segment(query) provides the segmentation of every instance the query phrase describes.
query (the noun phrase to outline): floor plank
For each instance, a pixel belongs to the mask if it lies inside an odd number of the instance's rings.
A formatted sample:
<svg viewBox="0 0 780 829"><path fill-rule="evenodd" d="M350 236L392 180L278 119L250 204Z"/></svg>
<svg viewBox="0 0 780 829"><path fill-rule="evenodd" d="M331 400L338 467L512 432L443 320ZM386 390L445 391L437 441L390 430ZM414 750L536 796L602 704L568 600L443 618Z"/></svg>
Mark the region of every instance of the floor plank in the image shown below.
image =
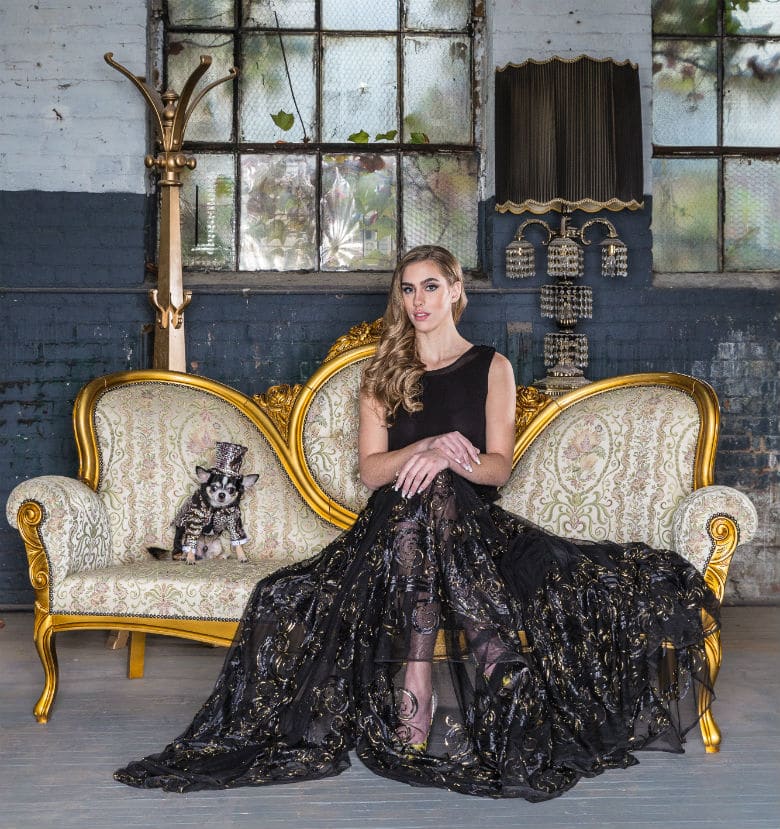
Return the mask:
<svg viewBox="0 0 780 829"><path fill-rule="evenodd" d="M778 829L780 819L780 607L724 608L724 663L717 687L716 715L724 736L722 751L706 756L697 733L691 735L685 755L642 752L639 765L581 782L565 796L544 804L476 799L444 791L414 788L374 776L354 757L352 768L337 778L317 782L179 795L135 790L113 782L112 771L130 759L151 752L182 730L209 691L226 651L166 637L148 637L145 679L125 679L126 652L107 650L102 632L73 632L59 635L60 691L49 724L37 725L30 711L42 687L42 671L32 641L32 614L6 613L0 635L0 829L59 828L184 829L188 827L318 829L444 829L486 821L502 829L532 826L536 829L704 829Z"/></svg>

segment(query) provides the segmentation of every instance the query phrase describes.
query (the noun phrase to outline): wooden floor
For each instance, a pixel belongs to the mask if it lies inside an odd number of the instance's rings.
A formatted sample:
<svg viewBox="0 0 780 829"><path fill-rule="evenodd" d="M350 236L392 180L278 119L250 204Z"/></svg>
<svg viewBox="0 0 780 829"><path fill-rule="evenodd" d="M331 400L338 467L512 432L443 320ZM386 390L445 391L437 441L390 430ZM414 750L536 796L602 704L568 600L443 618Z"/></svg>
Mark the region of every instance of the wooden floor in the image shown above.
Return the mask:
<svg viewBox="0 0 780 829"><path fill-rule="evenodd" d="M0 829L89 828L200 829L288 829L420 829L468 827L555 829L686 829L724 827L731 829L778 829L780 825L780 608L726 608L724 612L724 664L717 688L716 714L724 734L723 748L718 755L705 755L697 732L691 734L686 755L640 753L640 765L583 781L562 797L544 804L479 799L439 790L418 789L373 776L353 757L353 767L338 778L318 782L178 795L135 790L113 782L112 771L127 761L157 749L183 729L210 688L224 656L224 650L162 637L148 637L146 679L125 679L125 653L106 649L103 632L72 632L58 636L61 686L49 725L37 725L30 711L42 687L42 672L32 641L32 614L4 613L5 627L0 630Z"/></svg>

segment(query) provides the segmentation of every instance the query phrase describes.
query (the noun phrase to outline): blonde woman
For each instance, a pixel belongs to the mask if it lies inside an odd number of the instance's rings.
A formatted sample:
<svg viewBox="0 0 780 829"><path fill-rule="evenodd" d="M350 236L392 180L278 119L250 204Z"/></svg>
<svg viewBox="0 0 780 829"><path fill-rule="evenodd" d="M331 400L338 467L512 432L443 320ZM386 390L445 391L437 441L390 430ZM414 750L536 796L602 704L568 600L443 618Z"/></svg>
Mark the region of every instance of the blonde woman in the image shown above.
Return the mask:
<svg viewBox="0 0 780 829"><path fill-rule="evenodd" d="M438 786L474 795L545 800L563 793L581 777L636 763L631 751L645 747L680 750L684 733L696 720L694 684L706 678L701 610L717 613L716 601L697 571L673 552L632 545L574 543L548 534L497 506L498 489L511 475L515 388L511 365L491 347L470 344L456 328L466 303L462 272L453 255L438 246L422 246L403 256L393 275L381 341L363 379L360 403L359 463L362 479L374 493L353 527L315 557L258 583L215 688L187 731L163 750L116 772L116 779L131 785L179 791L315 779L348 769L350 748L376 773L412 784ZM668 646L676 648L675 682L663 681ZM693 705L686 719L683 702Z"/></svg>

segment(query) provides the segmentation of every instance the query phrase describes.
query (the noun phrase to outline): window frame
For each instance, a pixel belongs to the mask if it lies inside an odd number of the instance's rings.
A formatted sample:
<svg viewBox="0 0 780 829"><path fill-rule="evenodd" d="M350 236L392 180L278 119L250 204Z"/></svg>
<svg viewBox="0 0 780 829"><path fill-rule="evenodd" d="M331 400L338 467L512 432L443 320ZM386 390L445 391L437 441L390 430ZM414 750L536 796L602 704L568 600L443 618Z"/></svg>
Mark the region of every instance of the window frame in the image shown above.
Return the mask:
<svg viewBox="0 0 780 829"><path fill-rule="evenodd" d="M235 228L233 244L234 269L219 269L184 264L183 271L185 285L227 292L248 288L262 292L295 289L331 290L340 289L361 292L385 290L391 269L323 269L320 251L322 238L320 202L323 191L323 157L332 154L377 154L394 156L396 161L396 222L395 249L398 256L403 249L404 219L402 158L416 154L432 157L451 155L474 157L476 166L474 188L479 208L483 195L487 157L483 143L485 56L482 46L485 20L484 5L476 0L468 0L470 4L469 24L465 30L403 30L401 22L396 30L330 30L321 28L321 3L315 2L315 27L287 30L315 37L316 129L322 128L321 111L323 84L323 38L334 35L375 36L395 36L398 59L397 78L399 125L403 130L403 74L404 36L464 36L470 39L469 91L471 103L469 144L389 142L352 143L344 142L290 141L284 144L240 141L241 98L237 87L231 97L231 138L227 141L185 140L182 150L198 158L205 154L231 155L234 178L233 201ZM299 154L313 155L316 164L315 222L317 267L292 271L239 269L241 238L241 156L253 153L284 156ZM220 32L233 37L233 65L241 67L242 34L277 34L276 27L244 26L242 19L242 0L234 0L235 17L233 26L214 28L198 25L192 26L170 25L167 19L167 0L150 0L149 43L150 75L159 82L158 88L168 89L167 46L169 34L209 34ZM480 218L474 239L476 267L463 272L469 280L484 280L485 264ZM158 188L154 188L150 206L150 261L156 260L158 232Z"/></svg>
<svg viewBox="0 0 780 829"><path fill-rule="evenodd" d="M651 10L651 56L655 58L657 41L684 41L696 43L715 43L717 61L716 84L716 145L665 145L652 142L652 160L675 159L715 159L717 163L717 236L715 240L718 269L711 271L680 271L656 270L653 260L654 285L668 287L709 284L727 287L776 287L780 269L725 270L726 189L725 184L725 161L730 158L744 160L780 159L780 144L772 147L727 145L723 143L724 120L723 116L725 69L725 49L729 42L766 42L780 40L780 32L772 34L729 34L724 31L726 0L717 0L716 32L706 34L656 34L654 30L654 14Z"/></svg>

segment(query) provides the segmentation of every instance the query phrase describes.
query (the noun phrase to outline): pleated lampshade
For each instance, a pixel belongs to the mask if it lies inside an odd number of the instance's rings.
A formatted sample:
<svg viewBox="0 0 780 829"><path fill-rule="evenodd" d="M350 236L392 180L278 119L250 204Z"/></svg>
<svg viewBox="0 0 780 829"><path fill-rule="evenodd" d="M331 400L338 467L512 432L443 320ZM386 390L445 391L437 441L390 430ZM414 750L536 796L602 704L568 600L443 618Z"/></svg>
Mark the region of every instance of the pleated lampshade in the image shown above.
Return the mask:
<svg viewBox="0 0 780 829"><path fill-rule="evenodd" d="M521 64L508 64L496 71L495 109L496 131L496 209L501 212L542 214L552 210L583 211L638 209L643 206L643 168L640 91L637 67L632 63L581 56L572 60L553 58L543 62L528 60Z"/></svg>

